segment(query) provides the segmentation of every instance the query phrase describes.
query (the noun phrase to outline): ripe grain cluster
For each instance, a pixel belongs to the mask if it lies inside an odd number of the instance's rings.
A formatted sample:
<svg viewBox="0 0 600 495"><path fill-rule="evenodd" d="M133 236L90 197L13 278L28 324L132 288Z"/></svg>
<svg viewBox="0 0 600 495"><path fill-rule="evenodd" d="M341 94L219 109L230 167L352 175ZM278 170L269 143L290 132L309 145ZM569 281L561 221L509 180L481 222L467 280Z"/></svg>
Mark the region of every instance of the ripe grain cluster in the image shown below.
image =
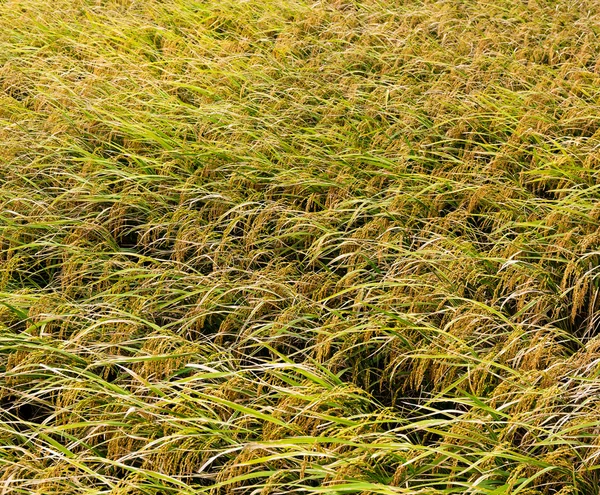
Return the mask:
<svg viewBox="0 0 600 495"><path fill-rule="evenodd" d="M600 2L585 0L0 0L0 493L52 495L280 495L292 493L334 495L598 495L600 479Z"/></svg>

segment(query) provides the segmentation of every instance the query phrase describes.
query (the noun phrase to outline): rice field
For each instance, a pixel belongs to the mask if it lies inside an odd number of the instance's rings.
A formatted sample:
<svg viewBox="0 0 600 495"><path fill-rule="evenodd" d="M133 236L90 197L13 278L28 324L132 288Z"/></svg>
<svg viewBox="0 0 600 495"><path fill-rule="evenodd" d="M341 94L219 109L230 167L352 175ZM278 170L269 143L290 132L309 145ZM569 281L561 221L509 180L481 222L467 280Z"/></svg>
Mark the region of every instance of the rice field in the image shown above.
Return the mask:
<svg viewBox="0 0 600 495"><path fill-rule="evenodd" d="M0 0L0 494L79 495L349 495L597 495L600 490L600 2L583 0Z"/></svg>

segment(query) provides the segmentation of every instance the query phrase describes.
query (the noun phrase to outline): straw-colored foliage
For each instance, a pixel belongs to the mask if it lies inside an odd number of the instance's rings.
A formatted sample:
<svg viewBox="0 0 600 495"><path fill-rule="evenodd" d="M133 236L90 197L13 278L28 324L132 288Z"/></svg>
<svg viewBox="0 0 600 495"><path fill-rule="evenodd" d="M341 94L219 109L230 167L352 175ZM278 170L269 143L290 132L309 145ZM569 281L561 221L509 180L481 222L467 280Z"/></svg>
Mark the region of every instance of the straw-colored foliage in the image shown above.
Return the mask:
<svg viewBox="0 0 600 495"><path fill-rule="evenodd" d="M595 0L242 0L2 0L0 10L0 494L173 495L379 494L597 495L600 486L600 4Z"/></svg>

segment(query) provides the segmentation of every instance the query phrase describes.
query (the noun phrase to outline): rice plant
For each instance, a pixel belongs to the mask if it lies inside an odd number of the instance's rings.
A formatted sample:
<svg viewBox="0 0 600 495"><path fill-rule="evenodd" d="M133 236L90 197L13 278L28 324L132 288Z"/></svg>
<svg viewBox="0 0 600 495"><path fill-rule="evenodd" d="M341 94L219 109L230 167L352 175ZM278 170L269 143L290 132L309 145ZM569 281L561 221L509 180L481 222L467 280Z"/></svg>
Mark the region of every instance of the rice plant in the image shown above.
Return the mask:
<svg viewBox="0 0 600 495"><path fill-rule="evenodd" d="M292 493L332 495L597 495L600 485L600 3L590 0L243 0L5 0L0 9L0 494L80 495L274 495Z"/></svg>

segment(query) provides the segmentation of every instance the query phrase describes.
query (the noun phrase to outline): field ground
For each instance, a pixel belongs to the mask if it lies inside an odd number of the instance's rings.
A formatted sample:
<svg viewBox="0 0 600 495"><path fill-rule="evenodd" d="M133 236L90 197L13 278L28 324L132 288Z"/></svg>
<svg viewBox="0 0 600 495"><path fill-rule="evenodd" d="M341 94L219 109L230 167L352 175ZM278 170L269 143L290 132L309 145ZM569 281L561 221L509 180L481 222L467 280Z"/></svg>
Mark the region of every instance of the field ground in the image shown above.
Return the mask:
<svg viewBox="0 0 600 495"><path fill-rule="evenodd" d="M600 487L600 4L595 0L209 0L1 0L0 13L0 494L81 495L273 495L290 493L384 495L597 495Z"/></svg>

